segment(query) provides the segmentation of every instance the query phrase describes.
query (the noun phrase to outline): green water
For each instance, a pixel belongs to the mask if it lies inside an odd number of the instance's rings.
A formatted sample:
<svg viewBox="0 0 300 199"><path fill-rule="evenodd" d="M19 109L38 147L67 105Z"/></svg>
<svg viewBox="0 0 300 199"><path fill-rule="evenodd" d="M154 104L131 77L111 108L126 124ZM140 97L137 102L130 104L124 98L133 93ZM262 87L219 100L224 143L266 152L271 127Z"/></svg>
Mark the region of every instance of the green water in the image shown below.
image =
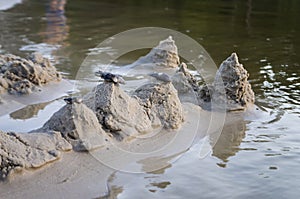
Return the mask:
<svg viewBox="0 0 300 199"><path fill-rule="evenodd" d="M151 26L174 29L188 35L204 46L217 65L233 52L237 52L241 61L250 74L249 78L256 96L257 105L265 107L270 114L260 119L252 118L232 126L232 135L224 135L222 140L216 146L211 156L200 160L196 149L191 150L171 166L160 173L139 175L122 173L117 173L114 181L110 182L110 186L115 188L119 198L296 198L300 191L300 144L300 132L298 127L300 119L300 36L300 0L245 0L185 1L181 0L171 1L127 1L69 0L64 6L64 12L50 10L49 1L25 0L21 4L17 4L11 9L0 11L0 52L25 56L33 51L38 51L52 60L60 71L69 79L74 79L80 65L91 50L107 37L132 28ZM56 110L64 104L60 100L43 106L24 119L16 113L0 117L1 123L0 129L9 130L27 130L40 126ZM139 56L133 54L128 60L133 60Z"/></svg>

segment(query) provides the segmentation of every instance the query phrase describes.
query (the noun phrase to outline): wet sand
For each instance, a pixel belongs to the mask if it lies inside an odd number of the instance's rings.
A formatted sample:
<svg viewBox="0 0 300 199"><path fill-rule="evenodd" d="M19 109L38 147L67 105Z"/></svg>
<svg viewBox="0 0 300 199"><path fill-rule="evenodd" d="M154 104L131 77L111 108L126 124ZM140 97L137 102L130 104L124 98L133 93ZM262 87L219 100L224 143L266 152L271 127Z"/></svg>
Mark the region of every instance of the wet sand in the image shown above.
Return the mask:
<svg viewBox="0 0 300 199"><path fill-rule="evenodd" d="M122 142L118 146L116 141L102 148L89 152L91 153L81 152L69 152L63 153L61 159L38 169L24 171L20 174L13 175L5 182L0 183L1 189L0 198L61 198L65 197L72 198L96 198L104 195L107 191L107 179L117 170L137 173L142 172L148 172L166 167L178 158L187 150L190 148L194 141L199 140L211 133L216 132L215 128L208 130L208 125L211 118L211 112L207 112L192 104L184 104L184 109L186 116L186 120L183 124L182 128L178 131L160 132L150 138L136 138Z"/></svg>
<svg viewBox="0 0 300 199"><path fill-rule="evenodd" d="M73 90L75 85L68 80L62 80L59 82L51 82L43 87L40 91L31 93L30 95L22 95L18 96L7 94L1 94L2 102L0 105L0 116L2 116L13 112L25 107L29 105L43 103L43 102L47 102L60 98L64 96L67 96L67 93Z"/></svg>

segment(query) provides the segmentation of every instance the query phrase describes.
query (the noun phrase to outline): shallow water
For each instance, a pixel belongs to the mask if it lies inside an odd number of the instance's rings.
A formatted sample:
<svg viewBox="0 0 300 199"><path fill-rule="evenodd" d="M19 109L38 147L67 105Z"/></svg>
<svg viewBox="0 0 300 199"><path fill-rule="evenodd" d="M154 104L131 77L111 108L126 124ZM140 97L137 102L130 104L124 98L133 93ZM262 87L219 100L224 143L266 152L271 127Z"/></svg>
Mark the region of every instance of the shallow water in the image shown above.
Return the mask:
<svg viewBox="0 0 300 199"><path fill-rule="evenodd" d="M250 81L256 96L256 104L266 110L266 112L249 116L225 127L224 132L218 142L213 148L212 154L201 159L196 144L178 160L160 172L143 174L115 173L108 183L112 195L118 195L118 198L256 198L295 198L299 192L300 176L300 132L298 127L300 116L300 42L299 38L300 2L296 0L288 0L208 1L106 1L91 0L87 1L72 0L66 3L65 10L51 10L49 1L25 0L8 10L0 11L0 52L24 56L33 51L38 51L53 61L66 78L73 80L82 62L87 55L95 52L95 46L108 37L131 28L154 26L169 28L185 33L205 47L217 65L234 51L238 53L241 61L250 74ZM15 112L0 117L1 123L0 129L7 130L26 131L40 126L64 103L59 99L55 101L26 108L21 112ZM129 55L120 61L127 64L139 57L143 52L136 52Z"/></svg>

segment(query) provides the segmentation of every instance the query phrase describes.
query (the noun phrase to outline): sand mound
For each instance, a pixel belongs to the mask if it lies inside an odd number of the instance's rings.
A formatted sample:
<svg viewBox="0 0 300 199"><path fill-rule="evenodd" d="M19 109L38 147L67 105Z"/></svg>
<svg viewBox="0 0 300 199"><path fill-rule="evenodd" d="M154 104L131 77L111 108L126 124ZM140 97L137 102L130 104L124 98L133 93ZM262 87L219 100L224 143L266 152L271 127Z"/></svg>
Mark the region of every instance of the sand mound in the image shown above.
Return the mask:
<svg viewBox="0 0 300 199"><path fill-rule="evenodd" d="M57 159L61 156L60 151L65 151L71 149L71 145L65 140L61 137L60 133L56 132L40 133L30 133L26 134L18 133L7 133L0 131L0 179L4 179L11 171L20 170L23 168L35 168L40 167L44 165L49 162L53 161Z"/></svg>
<svg viewBox="0 0 300 199"><path fill-rule="evenodd" d="M52 65L48 59L42 57L42 55L37 53L32 54L26 59L14 55L8 54L4 55L0 55L0 93L7 91L11 94L28 94L34 91L39 90L39 87L53 81L61 81L61 76L56 70L56 68Z"/></svg>
<svg viewBox="0 0 300 199"><path fill-rule="evenodd" d="M227 111L246 110L250 106L254 104L255 100L254 92L252 91L250 83L248 81L249 74L242 64L239 63L237 54L232 52L232 55L222 62L218 71L217 72L215 79L212 85L205 85L200 89L199 93L200 107L202 104L205 108L205 103L211 102L211 96L213 96L215 101L218 106L226 105Z"/></svg>

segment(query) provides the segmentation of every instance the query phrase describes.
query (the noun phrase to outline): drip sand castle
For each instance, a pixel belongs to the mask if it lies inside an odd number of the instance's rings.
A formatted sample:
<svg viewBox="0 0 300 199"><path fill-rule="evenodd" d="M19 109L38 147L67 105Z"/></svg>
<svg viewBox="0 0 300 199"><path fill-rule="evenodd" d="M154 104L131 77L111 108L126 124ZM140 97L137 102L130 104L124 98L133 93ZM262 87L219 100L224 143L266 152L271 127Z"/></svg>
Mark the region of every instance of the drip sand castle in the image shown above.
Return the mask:
<svg viewBox="0 0 300 199"><path fill-rule="evenodd" d="M234 53L222 63L212 84L205 84L198 81L190 72L185 63L181 63L175 43L171 37L163 41L148 54L135 62L135 66L149 64L172 68L174 72L170 76L170 81L153 81L143 85L129 93L124 91L121 86L112 82L104 82L100 83L78 101L68 103L58 111L40 128L27 133L7 132L0 131L0 178L5 181L10 176L19 177L13 174L29 171L34 173L34 169L49 165L47 171L58 160L63 161L73 154L78 157L82 156L83 162L87 152L106 151L112 143L131 148L135 143L135 138L146 137L158 131L172 136L172 132L183 132L191 119L192 110L202 110L218 112L218 106L213 110L211 105L212 101L221 107L225 106L227 111L247 111L254 103L254 94L248 81L249 74L238 60L237 54ZM44 85L54 81L61 81L61 76L47 59L38 54L33 54L27 60L13 55L0 55L0 93L8 93L12 95L29 95L42 89ZM194 95L196 100L192 105L185 105L192 101L185 97L190 94ZM6 103L2 99L0 103ZM162 140L158 136L157 141ZM143 142L136 145L144 145ZM181 152L187 149L183 148Z"/></svg>

